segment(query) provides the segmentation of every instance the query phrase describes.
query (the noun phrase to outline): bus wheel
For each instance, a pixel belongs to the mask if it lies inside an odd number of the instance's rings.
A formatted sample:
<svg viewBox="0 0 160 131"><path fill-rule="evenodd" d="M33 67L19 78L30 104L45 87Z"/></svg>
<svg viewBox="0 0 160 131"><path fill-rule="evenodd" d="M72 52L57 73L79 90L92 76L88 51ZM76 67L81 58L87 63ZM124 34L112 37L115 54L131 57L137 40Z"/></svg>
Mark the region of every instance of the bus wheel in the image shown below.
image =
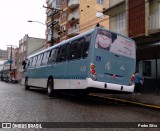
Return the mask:
<svg viewBox="0 0 160 131"><path fill-rule="evenodd" d="M29 90L28 81L27 77L25 80L25 90Z"/></svg>
<svg viewBox="0 0 160 131"><path fill-rule="evenodd" d="M49 97L53 96L53 79L49 79L47 85L47 94Z"/></svg>

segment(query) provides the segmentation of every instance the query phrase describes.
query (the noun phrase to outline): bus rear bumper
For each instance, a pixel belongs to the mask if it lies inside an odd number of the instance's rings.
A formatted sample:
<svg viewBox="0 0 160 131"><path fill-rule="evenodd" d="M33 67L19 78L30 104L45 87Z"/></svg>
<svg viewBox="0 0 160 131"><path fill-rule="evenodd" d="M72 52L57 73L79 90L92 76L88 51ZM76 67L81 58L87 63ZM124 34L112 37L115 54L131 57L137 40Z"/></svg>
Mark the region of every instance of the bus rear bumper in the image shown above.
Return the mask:
<svg viewBox="0 0 160 131"><path fill-rule="evenodd" d="M131 86L117 84L109 83L101 82L92 80L91 78L87 78L86 81L86 86L87 88L91 87L99 89L113 90L117 91L128 92L134 92L134 85L129 85Z"/></svg>

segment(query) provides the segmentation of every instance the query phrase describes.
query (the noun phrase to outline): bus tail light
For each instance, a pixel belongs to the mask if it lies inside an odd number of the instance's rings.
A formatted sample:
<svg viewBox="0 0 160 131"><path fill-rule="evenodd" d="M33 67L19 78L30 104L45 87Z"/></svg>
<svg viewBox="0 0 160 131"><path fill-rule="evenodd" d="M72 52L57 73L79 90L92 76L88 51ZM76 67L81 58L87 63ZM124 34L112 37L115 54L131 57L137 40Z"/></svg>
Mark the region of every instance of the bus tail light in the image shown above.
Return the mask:
<svg viewBox="0 0 160 131"><path fill-rule="evenodd" d="M90 66L91 75L92 79L96 80L96 74L95 76L96 73L95 66L92 62Z"/></svg>

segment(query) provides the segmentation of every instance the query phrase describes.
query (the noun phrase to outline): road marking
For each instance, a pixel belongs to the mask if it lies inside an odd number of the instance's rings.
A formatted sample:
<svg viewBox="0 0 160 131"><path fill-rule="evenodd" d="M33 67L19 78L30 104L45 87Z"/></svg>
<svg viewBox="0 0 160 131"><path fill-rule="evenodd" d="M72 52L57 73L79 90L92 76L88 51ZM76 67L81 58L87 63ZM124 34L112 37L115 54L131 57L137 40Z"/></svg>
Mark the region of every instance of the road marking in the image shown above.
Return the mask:
<svg viewBox="0 0 160 131"><path fill-rule="evenodd" d="M119 101L124 102L135 104L139 105L144 106L155 108L160 109L160 106L154 105L143 103L131 101L122 99L115 98L104 96L102 96L94 94L89 94L90 96L94 96L104 98L115 100Z"/></svg>

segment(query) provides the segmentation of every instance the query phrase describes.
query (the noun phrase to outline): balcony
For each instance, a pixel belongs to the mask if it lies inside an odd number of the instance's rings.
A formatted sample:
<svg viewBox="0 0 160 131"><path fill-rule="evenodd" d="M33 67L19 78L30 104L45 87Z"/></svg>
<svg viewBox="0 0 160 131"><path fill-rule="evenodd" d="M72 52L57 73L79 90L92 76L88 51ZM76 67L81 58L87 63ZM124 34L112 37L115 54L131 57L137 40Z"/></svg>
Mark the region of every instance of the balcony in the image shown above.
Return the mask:
<svg viewBox="0 0 160 131"><path fill-rule="evenodd" d="M68 36L74 36L79 34L79 26L78 25L73 27L72 27L68 29Z"/></svg>
<svg viewBox="0 0 160 131"><path fill-rule="evenodd" d="M155 13L149 16L149 30L151 31L160 29L160 13L156 12L158 13Z"/></svg>
<svg viewBox="0 0 160 131"><path fill-rule="evenodd" d="M118 14L119 13L125 12L126 4L125 5L125 0L110 0L109 2L109 6L106 7L103 11L104 14L107 15L114 16Z"/></svg>
<svg viewBox="0 0 160 131"><path fill-rule="evenodd" d="M53 34L53 39L55 40L59 38L58 32L54 31L53 32L54 36ZM52 35L50 34L48 34L48 42L51 42L52 40Z"/></svg>
<svg viewBox="0 0 160 131"><path fill-rule="evenodd" d="M61 19L57 18L53 20L55 21L54 28L56 28L56 29L60 27L60 20Z"/></svg>
<svg viewBox="0 0 160 131"><path fill-rule="evenodd" d="M79 20L79 11L77 10L75 11L74 12L69 14L68 19L69 22L74 22L78 20Z"/></svg>
<svg viewBox="0 0 160 131"><path fill-rule="evenodd" d="M119 4L125 1L126 0L110 0L109 3L109 7L111 7Z"/></svg>
<svg viewBox="0 0 160 131"><path fill-rule="evenodd" d="M48 34L48 42L51 42L52 41L52 37L51 34Z"/></svg>
<svg viewBox="0 0 160 131"><path fill-rule="evenodd" d="M79 0L69 0L68 4L68 8L74 8L79 5Z"/></svg>
<svg viewBox="0 0 160 131"><path fill-rule="evenodd" d="M52 38L57 39L59 38L58 32L54 31L53 35L54 33L54 37Z"/></svg>

